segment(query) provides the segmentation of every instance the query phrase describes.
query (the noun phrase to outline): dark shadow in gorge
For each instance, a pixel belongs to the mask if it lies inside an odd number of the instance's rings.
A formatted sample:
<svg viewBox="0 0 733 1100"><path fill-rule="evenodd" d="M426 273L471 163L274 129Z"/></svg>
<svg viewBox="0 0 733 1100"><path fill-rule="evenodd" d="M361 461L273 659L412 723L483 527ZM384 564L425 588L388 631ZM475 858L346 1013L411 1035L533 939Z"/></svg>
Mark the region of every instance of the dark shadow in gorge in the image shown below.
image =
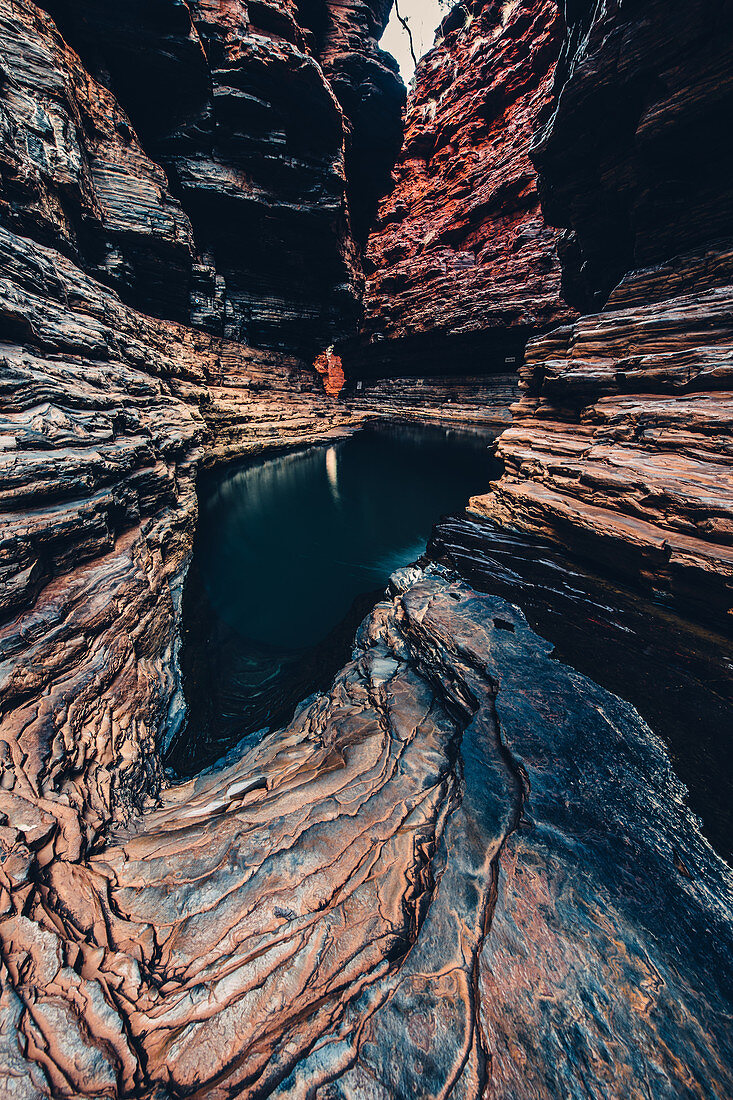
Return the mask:
<svg viewBox="0 0 733 1100"><path fill-rule="evenodd" d="M733 864L733 800L731 796L730 731L733 726L733 668L724 638L711 627L696 623L675 602L634 590L606 573L600 574L544 540L495 527L490 521L465 514L446 517L433 530L427 556L456 570L478 590L499 595L520 606L533 629L554 644L554 656L632 704L667 747L678 776L688 787L690 807L702 819L702 830L721 856Z"/></svg>
<svg viewBox="0 0 733 1100"><path fill-rule="evenodd" d="M339 349L347 379L347 393L349 384L361 379L388 379L473 376L482 378L515 370L518 364L522 362L527 341L544 329L518 325L511 328L500 328L460 334L432 331L397 338L377 332L344 342Z"/></svg>
<svg viewBox="0 0 733 1100"><path fill-rule="evenodd" d="M187 725L168 750L166 762L179 775L191 775L215 763L246 735L287 723L298 704L314 692L325 689L350 656L357 627L384 590L391 572L421 556L436 519L459 506L501 471L488 449L491 440L486 435L452 429L380 424L338 442L256 459L200 478L200 515L193 560L185 588L181 664L187 707Z"/></svg>

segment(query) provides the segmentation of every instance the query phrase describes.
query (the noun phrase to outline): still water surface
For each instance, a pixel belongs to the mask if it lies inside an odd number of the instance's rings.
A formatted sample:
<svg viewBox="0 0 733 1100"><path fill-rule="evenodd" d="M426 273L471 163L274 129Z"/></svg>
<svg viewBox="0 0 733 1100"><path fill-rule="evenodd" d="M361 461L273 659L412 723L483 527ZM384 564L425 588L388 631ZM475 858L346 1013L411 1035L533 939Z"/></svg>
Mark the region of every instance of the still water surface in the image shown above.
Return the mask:
<svg viewBox="0 0 733 1100"><path fill-rule="evenodd" d="M287 721L297 703L315 690L324 688L349 656L356 627L384 589L391 573L422 555L434 524L443 514L463 508L471 494L483 490L497 471L486 438L450 429L388 428L366 430L342 441L257 460L204 479L200 487L200 516L193 565L186 589L184 618L187 625L182 660L189 719L187 731L171 749L167 762L182 774L192 774L219 758L248 733Z"/></svg>
<svg viewBox="0 0 733 1100"><path fill-rule="evenodd" d="M350 655L357 626L383 592L392 571L421 557L431 536L430 555L466 576L477 587L519 603L534 628L556 646L554 655L634 704L666 744L706 834L725 858L733 858L733 819L728 745L733 721L733 672L720 639L710 630L687 621L675 611L586 568L537 538L504 532L461 513L470 495L483 490L499 472L486 438L448 430L392 427L365 431L335 443L260 459L204 477L200 485L200 523L184 601L184 643L181 658L189 724L169 751L167 763L181 775L193 774L217 761L245 737L288 722L296 706L316 690L325 689Z"/></svg>

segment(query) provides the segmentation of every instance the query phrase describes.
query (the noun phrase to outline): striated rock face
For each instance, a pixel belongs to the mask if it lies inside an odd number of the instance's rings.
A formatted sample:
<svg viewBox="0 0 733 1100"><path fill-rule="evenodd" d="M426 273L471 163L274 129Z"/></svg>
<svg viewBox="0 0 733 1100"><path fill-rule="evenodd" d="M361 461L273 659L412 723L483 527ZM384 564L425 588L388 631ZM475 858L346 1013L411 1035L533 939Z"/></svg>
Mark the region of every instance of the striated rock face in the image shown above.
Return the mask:
<svg viewBox="0 0 733 1100"><path fill-rule="evenodd" d="M555 1097L560 1094L627 1097L644 1078L653 1097L730 1095L731 1050L726 1025L726 965L733 917L724 867L696 831L661 747L632 708L550 657L551 647L530 631L518 610L497 597L479 595L436 569L394 577L395 597L379 605L361 629L353 658L326 693L308 704L286 729L233 752L224 768L166 792L159 805L84 863L51 862L37 882L24 884L21 853L4 869L10 886L26 903L0 921L7 977L1 1004L7 1044L2 1073L10 1095L109 1096L444 1096ZM40 815L23 826L40 853L48 843L48 824ZM558 1047L558 1034L573 1035L572 1044Z"/></svg>
<svg viewBox="0 0 733 1100"><path fill-rule="evenodd" d="M160 792L162 748L184 719L178 662L182 592L196 521L195 474L200 465L323 438L353 422L348 408L336 405L303 361L280 351L254 350L243 339L267 340L251 321L274 309L285 315L281 345L316 346L322 335L347 325L360 278L345 194L345 118L291 11L262 7L258 19L272 13L271 33L254 33L243 4L212 4L206 37L204 4L58 6L66 40L47 11L26 0L0 3L0 211L0 799L0 902L2 947L16 958L2 978L2 1094L17 1096L124 1096L147 1076L128 1052L112 986L80 976L86 964L70 944L79 909L66 928L52 881L58 875L80 887L73 905L101 905L83 886L85 862L113 819L121 820ZM36 944L62 964L60 1001L48 954L29 985L25 967ZM213 227L230 250L210 261ZM122 968L130 977L143 959L133 947ZM30 990L38 979L51 999L43 1007ZM211 311L202 307L201 280L213 287ZM260 165L260 179L248 171L247 155ZM298 340L287 335L288 316L298 325Z"/></svg>
<svg viewBox="0 0 733 1100"><path fill-rule="evenodd" d="M555 0L477 0L456 7L441 27L435 48L420 61L407 112L404 141L390 195L382 201L368 248L368 279L361 347L350 355L349 374L480 374L519 362L527 337L574 315L561 296L561 276L556 247L557 232L546 224L540 211L536 172L528 156L532 134L550 106L554 68L564 29Z"/></svg>
<svg viewBox="0 0 733 1100"><path fill-rule="evenodd" d="M312 374L297 361L213 339L206 334L138 314L56 252L0 230L0 261L7 278L0 284L0 316L24 341L0 347L2 366L2 548L2 702L7 782L33 800L41 793L78 809L90 834L105 821L116 798L136 798L156 789L160 729L181 719L176 666L180 590L189 556L196 513L195 476L197 462L219 460L320 437L336 424L348 422L348 412L333 406Z"/></svg>
<svg viewBox="0 0 733 1100"><path fill-rule="evenodd" d="M555 108L537 137L532 155L539 168L544 212L551 221L567 226L562 249L565 286L579 305L605 304L603 309L531 342L520 375L523 397L499 446L508 473L486 496L473 500L475 509L512 526L541 533L659 588L686 597L697 614L724 614L730 609L733 574L733 501L730 490L733 264L729 150L720 153L716 126L733 109L733 76L728 55L733 25L727 4L651 4L642 7L573 5L569 33L557 71Z"/></svg>
<svg viewBox="0 0 733 1100"><path fill-rule="evenodd" d="M460 428L479 429L491 439L498 435L512 422L510 409L518 394L516 374L504 373L477 377L436 376L371 379L347 382L343 392L354 414L372 416L408 422L432 423Z"/></svg>
<svg viewBox="0 0 733 1100"><path fill-rule="evenodd" d="M576 551L698 603L705 614L728 610L733 549L728 436L732 426L729 398L732 200L730 150L720 151L718 135L733 112L733 72L728 57L733 28L728 4L564 5L526 2L460 5L443 24L437 45L419 66L393 191L383 202L369 245L370 268L362 346L345 354L346 372L359 379L373 374L456 375L456 398L464 392L463 378L520 361L521 400L498 449L507 475L472 507L502 523L551 537ZM411 387L391 379L355 398L371 405ZM436 386L416 382L421 398L433 406ZM523 358L524 340L562 320L566 326L532 339ZM451 384L439 384L447 408ZM572 306L587 312L577 321Z"/></svg>
<svg viewBox="0 0 733 1100"><path fill-rule="evenodd" d="M731 490L733 403L730 391L733 378L733 285L715 286L717 273L730 279L732 253L678 257L670 266L632 274L613 294L606 312L586 317L530 344L520 378L524 396L514 408L514 422L497 444L507 472L486 496L472 499L474 509L513 526L547 535L582 553L690 600L697 613L725 612L730 606L733 581L733 497ZM674 296L657 301L649 290L667 284ZM706 267L713 287L704 289Z"/></svg>
<svg viewBox="0 0 733 1100"><path fill-rule="evenodd" d="M108 822L157 792L161 779L160 749L184 719L177 666L181 589L189 559L196 516L195 476L199 465L318 439L353 422L349 408L335 404L303 361L281 352L254 349L205 328L248 336L239 324L206 326L188 299L201 273L206 218L191 195L200 185L218 204L218 230L235 242L256 187L222 136L222 121L199 113L201 93L228 106L230 125L245 127L249 151L271 175L267 209L287 245L292 263L305 273L318 254L310 249L308 202L287 196L291 172L309 174L314 227L333 274L346 255L352 276L357 270L344 195L344 116L308 45L313 35L284 10L271 35L243 31L246 11L242 4L214 4L204 50L202 5L169 1L151 5L59 5L59 16L89 54L84 65L46 11L27 0L1 3L0 304L0 666L0 786L10 800L2 843L11 850L27 819L58 823L42 830L48 858L78 860ZM263 96L280 87L282 124L296 136L308 110L308 135L321 152L298 161L269 129L269 146L257 145L251 129L252 110L273 113L255 98L259 80ZM328 332L333 315L343 325L348 311L335 300L320 313L320 289L306 308L317 329ZM142 136L121 103L90 68L115 89L119 66L120 90L146 123ZM286 316L293 285L286 270L271 283ZM230 73L229 93L212 83L209 64L216 54L216 73ZM130 57L139 59L137 99L129 88ZM164 169L148 151L169 149ZM319 281L303 274L303 295Z"/></svg>
<svg viewBox="0 0 733 1100"><path fill-rule="evenodd" d="M315 28L318 58L348 120L346 151L347 190L352 230L359 245L363 246L374 219L378 200L391 188L391 171L399 153L403 137L402 109L405 101L405 90L392 57L378 48L377 41L385 29L392 6L392 0L326 0L328 15Z"/></svg>
<svg viewBox="0 0 733 1100"><path fill-rule="evenodd" d="M78 51L88 70L111 88L152 157L166 169L172 189L192 223L197 251L185 274L188 306L165 313L229 339L296 352L310 358L355 325L363 280L351 227L347 188L354 199L354 221L362 223L381 186L399 139L403 85L374 41L387 17L389 5L360 3L349 8L319 0L309 4L229 0L161 0L120 4L108 2L89 5L81 0L48 0L43 6L56 18L67 41ZM374 180L347 181L347 172L360 172L364 159L374 163ZM362 119L369 112L371 131Z"/></svg>
<svg viewBox="0 0 733 1100"><path fill-rule="evenodd" d="M182 319L188 315L189 286L195 251L192 227L179 202L174 197L163 169L145 154L127 116L110 92L87 73L76 55L62 39L50 17L29 0L0 6L2 78L0 82L0 127L3 133L0 160L0 203L4 228L55 248L87 272L119 292L128 302L160 316Z"/></svg>

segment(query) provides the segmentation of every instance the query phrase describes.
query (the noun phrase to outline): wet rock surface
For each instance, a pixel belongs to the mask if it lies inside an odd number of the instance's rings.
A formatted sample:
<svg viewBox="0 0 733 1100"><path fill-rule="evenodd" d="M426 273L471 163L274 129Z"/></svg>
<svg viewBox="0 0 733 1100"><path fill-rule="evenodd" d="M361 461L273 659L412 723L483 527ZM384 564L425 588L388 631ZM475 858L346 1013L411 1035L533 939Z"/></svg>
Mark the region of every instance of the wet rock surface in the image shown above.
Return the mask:
<svg viewBox="0 0 733 1100"><path fill-rule="evenodd" d="M661 745L631 707L549 657L550 646L531 632L516 607L441 574L410 569L393 580L398 594L378 606L359 632L354 656L327 693L306 704L291 725L214 772L163 793L159 804L83 863L52 862L30 887L23 913L8 913L0 926L10 980L3 1005L11 1042L5 1072L17 1095L180 1095L474 1096L579 1094L629 1096L641 1077L655 1096L726 1096L731 1082L725 959L730 949L731 908L728 872L696 830Z"/></svg>
<svg viewBox="0 0 733 1100"><path fill-rule="evenodd" d="M733 716L733 668L730 663L725 629L717 631L701 620L699 605L664 595L651 599L645 585L629 586L622 570L570 557L558 544L502 526L472 513L461 513L441 519L435 526L428 548L429 558L456 570L476 589L519 603L531 627L554 645L553 656L631 703L666 745L676 773L688 788L690 805L712 845L729 863L733 857L733 810L730 799L730 773L721 763L728 755L728 734Z"/></svg>

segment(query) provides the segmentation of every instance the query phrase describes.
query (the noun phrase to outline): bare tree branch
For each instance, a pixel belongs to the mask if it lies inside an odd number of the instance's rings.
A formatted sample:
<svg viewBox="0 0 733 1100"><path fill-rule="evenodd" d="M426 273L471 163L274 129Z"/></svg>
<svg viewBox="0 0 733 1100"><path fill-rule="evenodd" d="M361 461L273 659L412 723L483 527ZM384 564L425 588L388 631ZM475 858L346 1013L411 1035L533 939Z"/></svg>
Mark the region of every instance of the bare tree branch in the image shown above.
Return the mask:
<svg viewBox="0 0 733 1100"><path fill-rule="evenodd" d="M394 0L395 13L398 20L407 34L409 42L411 56L414 66L417 67L418 61L415 52L412 34L409 24L406 18L401 15L399 8L398 0Z"/></svg>

